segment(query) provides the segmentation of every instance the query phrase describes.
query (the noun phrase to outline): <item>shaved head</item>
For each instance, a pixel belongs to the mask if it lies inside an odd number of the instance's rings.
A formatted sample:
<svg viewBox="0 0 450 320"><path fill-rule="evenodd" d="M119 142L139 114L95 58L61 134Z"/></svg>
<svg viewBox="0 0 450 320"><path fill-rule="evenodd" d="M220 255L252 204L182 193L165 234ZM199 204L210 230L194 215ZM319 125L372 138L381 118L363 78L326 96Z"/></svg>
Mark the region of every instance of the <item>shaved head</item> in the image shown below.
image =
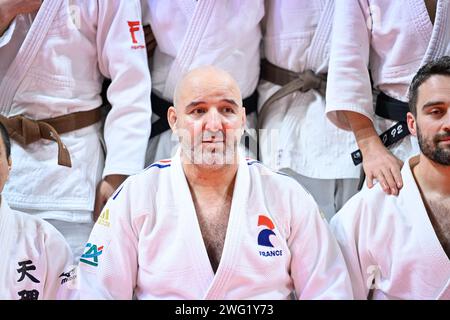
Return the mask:
<svg viewBox="0 0 450 320"><path fill-rule="evenodd" d="M206 94L205 90L210 91L210 93L215 93L212 91L217 90L228 91L236 99L235 103L242 108L242 99L240 90L238 84L230 74L219 68L212 66L203 66L194 69L185 74L182 79L178 83L175 89L174 98L174 104L175 108L180 108L180 102L192 99L193 93L195 97Z"/></svg>
<svg viewBox="0 0 450 320"><path fill-rule="evenodd" d="M168 109L168 121L173 131L178 137L184 157L191 163L201 165L206 165L209 169L222 167L231 163L236 163L238 146L243 133L246 120L245 109L242 104L242 99L238 84L229 73L214 66L204 66L189 71L177 84L174 95L174 106Z"/></svg>

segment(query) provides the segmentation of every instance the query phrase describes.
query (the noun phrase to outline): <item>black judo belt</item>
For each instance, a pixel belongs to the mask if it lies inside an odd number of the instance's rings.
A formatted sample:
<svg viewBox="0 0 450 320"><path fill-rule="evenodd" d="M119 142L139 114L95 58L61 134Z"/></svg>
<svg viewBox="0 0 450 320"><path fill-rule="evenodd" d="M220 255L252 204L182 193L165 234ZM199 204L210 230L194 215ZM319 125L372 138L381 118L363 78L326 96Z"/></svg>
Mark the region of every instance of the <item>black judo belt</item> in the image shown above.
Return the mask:
<svg viewBox="0 0 450 320"><path fill-rule="evenodd" d="M173 103L159 97L152 92L151 95L152 112L159 116L159 119L152 124L151 134L151 138L152 138L170 129L167 117L167 111ZM255 90L253 94L243 100L243 105L246 109L246 113L247 115L253 112L257 111L257 99L258 101L257 91Z"/></svg>
<svg viewBox="0 0 450 320"><path fill-rule="evenodd" d="M386 148L399 141L410 134L406 121L406 115L409 110L408 103L403 102L388 96L381 91L377 98L375 114L381 117L388 119L393 120L398 122L382 133L379 136L382 142ZM351 153L352 160L355 166L360 164L362 161L362 154L359 149Z"/></svg>

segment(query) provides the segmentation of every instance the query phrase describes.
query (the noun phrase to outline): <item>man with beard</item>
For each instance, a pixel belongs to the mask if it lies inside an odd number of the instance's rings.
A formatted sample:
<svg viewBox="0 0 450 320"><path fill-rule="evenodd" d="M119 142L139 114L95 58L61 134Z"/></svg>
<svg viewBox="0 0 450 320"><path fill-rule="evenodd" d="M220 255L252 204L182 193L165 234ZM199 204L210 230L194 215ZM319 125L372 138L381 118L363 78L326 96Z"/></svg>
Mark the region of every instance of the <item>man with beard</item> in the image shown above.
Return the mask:
<svg viewBox="0 0 450 320"><path fill-rule="evenodd" d="M331 222L332 228L344 254L351 276L354 295L358 299L372 298L377 299L450 299L450 110L450 57L447 56L427 64L418 71L411 84L409 94L410 111L407 116L408 127L412 135L417 136L421 153L417 156L410 158L402 170L404 186L399 196L385 194L379 183L373 190L365 189L350 200Z"/></svg>
<svg viewBox="0 0 450 320"><path fill-rule="evenodd" d="M352 297L351 286L345 263L336 241L332 236L313 199L294 179L274 173L256 161L245 158L238 146L246 120L241 94L236 82L226 71L210 66L196 68L184 76L175 89L174 105L168 109L168 122L180 141L180 147L174 159L158 161L142 173L129 177L108 202L90 237L87 250L80 260L80 294L82 299L130 299L134 296L139 299L286 299L292 297L307 299L347 299Z"/></svg>

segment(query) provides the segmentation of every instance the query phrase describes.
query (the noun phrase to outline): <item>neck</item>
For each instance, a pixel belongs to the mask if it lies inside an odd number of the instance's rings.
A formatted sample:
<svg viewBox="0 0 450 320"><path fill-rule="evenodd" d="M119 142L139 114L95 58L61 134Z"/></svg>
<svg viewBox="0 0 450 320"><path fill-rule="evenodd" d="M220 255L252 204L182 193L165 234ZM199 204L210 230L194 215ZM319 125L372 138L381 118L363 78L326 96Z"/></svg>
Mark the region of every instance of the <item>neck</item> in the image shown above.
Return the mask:
<svg viewBox="0 0 450 320"><path fill-rule="evenodd" d="M413 172L417 182L421 190L425 192L429 192L438 193L443 196L450 196L450 166L441 165L429 159L422 154L420 154L419 159L419 163L413 168Z"/></svg>

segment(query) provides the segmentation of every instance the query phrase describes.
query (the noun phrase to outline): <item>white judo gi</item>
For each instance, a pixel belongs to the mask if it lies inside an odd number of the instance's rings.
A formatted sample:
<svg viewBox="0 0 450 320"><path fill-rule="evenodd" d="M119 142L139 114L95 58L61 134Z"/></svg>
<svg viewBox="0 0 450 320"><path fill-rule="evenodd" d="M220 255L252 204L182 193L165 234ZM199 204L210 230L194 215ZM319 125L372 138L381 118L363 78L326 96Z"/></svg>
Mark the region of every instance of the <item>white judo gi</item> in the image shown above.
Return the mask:
<svg viewBox="0 0 450 320"><path fill-rule="evenodd" d="M5 72L0 74L0 113L8 117L20 114L32 119L44 119L97 108L103 103L100 94L104 77L111 78L112 82L107 92L112 108L106 118L104 129L100 123L60 135L70 154L73 166L69 168L57 164L58 147L55 142L43 139L25 146L12 141L12 156L14 163L9 182L3 193L12 208L37 214L41 217L71 224L79 223L87 226L82 239L76 240L84 247L92 225L91 213L93 209L97 184L102 177L113 174L130 175L143 169L150 127L150 83L144 37L141 24L141 9L139 1L113 1L52 0L43 2L32 23L26 16L19 15L1 38L0 56L7 55L13 58ZM104 133L106 160L101 142ZM137 26L131 27L129 22L136 22Z"/></svg>
<svg viewBox="0 0 450 320"><path fill-rule="evenodd" d="M387 95L400 101L407 102L407 91L413 77L420 67L431 60L450 54L450 4L448 0L438 0L434 26L430 19L424 0L397 1L379 0L340 0L335 2L335 15L333 24L331 52L327 88L327 115L332 122L340 128L351 130L348 124L340 111L351 111L359 113L371 119L379 134L393 125L395 121L385 119L374 114L372 91L368 68L370 69L374 88L379 89ZM409 136L389 148L399 159L403 160L419 152L417 141L414 137Z"/></svg>
<svg viewBox="0 0 450 320"><path fill-rule="evenodd" d="M329 219L356 191L360 173L351 160L350 153L357 149L353 133L339 129L328 120L325 114L325 97L315 90L305 92L297 91L271 104L262 124L263 129L260 142L262 161L273 169L286 171L301 182L312 194ZM299 73L310 69L315 73L327 74L328 66L334 1L280 1L267 1L265 21L264 48L265 58L271 63L284 69ZM262 80L258 88L259 96L259 107L275 92L282 87L267 81Z"/></svg>
<svg viewBox="0 0 450 320"><path fill-rule="evenodd" d="M72 263L72 253L64 238L52 225L37 217L11 210L5 200L2 198L0 209L0 250L2 254L0 261L0 299L11 300L73 299L77 297L78 293L75 286L76 280L76 272L75 267Z"/></svg>
<svg viewBox="0 0 450 320"><path fill-rule="evenodd" d="M256 161L241 157L237 174L222 257L216 273L212 269L201 233L194 206L178 152L174 159L157 162L141 173L130 177L108 202L90 237L86 250L79 263L80 299L130 299L135 292L137 299L286 299L294 292L299 299L352 299L352 293L346 266L338 246L312 197L293 179L273 172Z"/></svg>
<svg viewBox="0 0 450 320"><path fill-rule="evenodd" d="M156 39L157 45L150 66L152 81L152 90L157 96L167 101L172 101L176 84L188 70L205 65L214 65L228 72L237 81L243 98L249 97L256 89L259 76L261 33L260 22L264 14L264 0L232 0L224 1L206 0L198 1L186 0L170 1L160 0L154 1L142 0L143 16L143 25L150 25ZM145 162L149 164L157 160L173 157L177 148L178 138L169 130L151 139ZM247 116L247 125L250 129L256 126L256 117L254 113ZM154 114L152 117L154 122L159 117Z"/></svg>
<svg viewBox="0 0 450 320"><path fill-rule="evenodd" d="M364 189L347 202L331 221L331 227L340 245L347 263L352 281L353 291L356 299L366 299L370 288L374 288L373 299L450 299L450 261L438 239L429 218L416 183L410 166L418 159L412 158L402 168L402 176L404 185L398 197L385 194L378 183L373 189Z"/></svg>

